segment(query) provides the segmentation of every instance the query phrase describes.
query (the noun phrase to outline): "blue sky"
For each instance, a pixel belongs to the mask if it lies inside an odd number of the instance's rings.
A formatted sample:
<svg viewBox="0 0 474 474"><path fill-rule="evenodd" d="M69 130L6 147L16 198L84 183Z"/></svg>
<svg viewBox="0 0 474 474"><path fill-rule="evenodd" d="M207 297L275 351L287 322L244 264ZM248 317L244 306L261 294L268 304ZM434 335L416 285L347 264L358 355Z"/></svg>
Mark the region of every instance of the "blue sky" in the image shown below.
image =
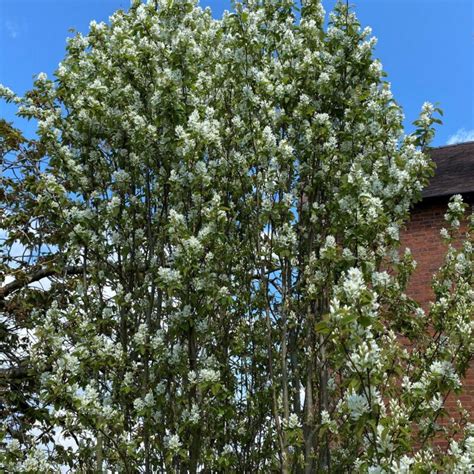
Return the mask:
<svg viewBox="0 0 474 474"><path fill-rule="evenodd" d="M376 56L382 61L397 100L404 107L407 131L411 131L411 125L424 101L438 102L445 113L444 124L439 130L433 145L441 145L455 141L474 140L474 2L470 0L354 0L355 10L363 26L371 26L379 41L376 50ZM65 41L71 27L85 33L91 19L106 21L112 12L119 8L128 8L129 0L0 0L0 82L20 94L32 86L33 75L42 71L51 75L65 54ZM0 103L0 116L13 120L30 135L34 132L34 127L14 118L12 107ZM230 0L201 0L201 5L211 7L215 16L220 16L223 10L230 7ZM322 0L326 10L330 10L336 0Z"/></svg>

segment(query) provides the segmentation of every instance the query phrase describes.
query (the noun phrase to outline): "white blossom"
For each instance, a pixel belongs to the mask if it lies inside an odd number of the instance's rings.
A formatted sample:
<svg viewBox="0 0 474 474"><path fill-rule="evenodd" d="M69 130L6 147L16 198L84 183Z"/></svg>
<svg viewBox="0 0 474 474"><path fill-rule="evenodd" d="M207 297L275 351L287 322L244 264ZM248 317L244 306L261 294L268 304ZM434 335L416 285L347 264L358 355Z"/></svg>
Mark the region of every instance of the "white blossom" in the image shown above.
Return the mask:
<svg viewBox="0 0 474 474"><path fill-rule="evenodd" d="M209 383L214 383L219 381L220 380L220 376L219 372L213 369L208 368L204 368L200 370L199 374L199 378L202 382Z"/></svg>
<svg viewBox="0 0 474 474"><path fill-rule="evenodd" d="M366 288L363 277L362 272L357 268L353 267L348 270L344 279L343 284L343 288L347 296L352 299L357 299L362 291Z"/></svg>
<svg viewBox="0 0 474 474"><path fill-rule="evenodd" d="M169 436L167 440L167 446L170 451L175 451L179 450L182 445L182 441L181 443L179 436L176 434L172 434L174 435Z"/></svg>
<svg viewBox="0 0 474 474"><path fill-rule="evenodd" d="M353 420L357 420L363 415L368 412L369 406L366 397L363 396L356 393L353 390L346 393L346 401L350 416Z"/></svg>

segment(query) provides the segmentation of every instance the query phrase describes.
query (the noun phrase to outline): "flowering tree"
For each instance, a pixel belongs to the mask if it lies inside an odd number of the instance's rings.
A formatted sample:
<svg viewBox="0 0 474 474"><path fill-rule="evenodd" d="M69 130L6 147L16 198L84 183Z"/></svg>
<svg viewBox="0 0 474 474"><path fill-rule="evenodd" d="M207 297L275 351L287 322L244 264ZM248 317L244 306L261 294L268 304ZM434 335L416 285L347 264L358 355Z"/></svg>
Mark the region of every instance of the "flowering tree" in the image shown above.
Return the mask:
<svg viewBox="0 0 474 474"><path fill-rule="evenodd" d="M472 353L472 245L453 246L465 208L459 196L449 204L446 262L434 279L435 299L426 311L404 293L414 266L410 253L399 254L399 230L433 170L425 151L433 135L436 108L425 103L414 134L404 136L401 110L393 99L380 64L372 55L375 41L346 5L339 3L324 27L324 11L319 0L304 0L298 9L293 0L244 1L218 21L191 0L152 0L145 4L135 0L128 12L116 11L108 24L91 22L89 34L72 37L54 82L41 73L33 90L21 99L4 87L2 97L19 105L19 116L38 119L38 139L27 142L16 129L3 122L1 148L5 168L2 213L7 246L0 269L8 278L0 291L3 331L10 342L3 352L2 380L9 382L11 396L3 403L2 464L10 472L54 472L67 466L74 472L434 472L470 472L474 454L474 431L463 417L447 431L436 422L443 415L446 395L459 389ZM458 436L446 453L436 448L432 440L441 433ZM31 285L48 277L44 291Z"/></svg>

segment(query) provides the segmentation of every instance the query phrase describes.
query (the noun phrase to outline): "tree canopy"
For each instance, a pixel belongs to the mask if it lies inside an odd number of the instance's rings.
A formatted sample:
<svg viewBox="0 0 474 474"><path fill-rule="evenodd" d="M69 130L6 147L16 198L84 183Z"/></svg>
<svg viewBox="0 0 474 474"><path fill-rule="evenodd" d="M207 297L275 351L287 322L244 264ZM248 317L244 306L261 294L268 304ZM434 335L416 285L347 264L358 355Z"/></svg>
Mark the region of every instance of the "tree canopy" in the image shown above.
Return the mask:
<svg viewBox="0 0 474 474"><path fill-rule="evenodd" d="M28 140L5 120L0 123L0 150L2 158L1 223L6 238L0 268L5 280L0 290L2 379L1 463L7 472L220 472L469 472L474 462L474 430L464 413L448 427L438 424L448 393L459 390L473 351L472 243L469 238L455 247L465 207L459 195L450 202L445 235L447 260L432 281L436 299L425 309L405 293L415 263L409 251L399 252L399 233L433 170L427 151L440 110L425 102L413 134L404 135L403 116L373 50L375 43L369 28L362 29L353 11L340 1L326 23L321 1L245 0L218 20L191 0L135 0L128 12L118 10L107 23L91 22L89 33L69 38L66 56L51 79L40 73L31 91L21 98L2 86L1 97L18 105L18 115L38 121L37 139ZM446 451L435 445L440 434L452 442Z"/></svg>

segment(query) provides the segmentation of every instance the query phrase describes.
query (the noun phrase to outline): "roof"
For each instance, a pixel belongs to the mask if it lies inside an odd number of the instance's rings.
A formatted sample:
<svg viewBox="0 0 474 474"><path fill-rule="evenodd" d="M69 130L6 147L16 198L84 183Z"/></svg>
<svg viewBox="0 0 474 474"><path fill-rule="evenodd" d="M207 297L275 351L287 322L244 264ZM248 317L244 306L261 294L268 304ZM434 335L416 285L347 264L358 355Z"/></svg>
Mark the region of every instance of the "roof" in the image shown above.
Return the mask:
<svg viewBox="0 0 474 474"><path fill-rule="evenodd" d="M431 156L436 166L435 173L428 185L422 192L422 199L429 198L470 193L474 192L474 141L464 143L439 147L430 150Z"/></svg>

